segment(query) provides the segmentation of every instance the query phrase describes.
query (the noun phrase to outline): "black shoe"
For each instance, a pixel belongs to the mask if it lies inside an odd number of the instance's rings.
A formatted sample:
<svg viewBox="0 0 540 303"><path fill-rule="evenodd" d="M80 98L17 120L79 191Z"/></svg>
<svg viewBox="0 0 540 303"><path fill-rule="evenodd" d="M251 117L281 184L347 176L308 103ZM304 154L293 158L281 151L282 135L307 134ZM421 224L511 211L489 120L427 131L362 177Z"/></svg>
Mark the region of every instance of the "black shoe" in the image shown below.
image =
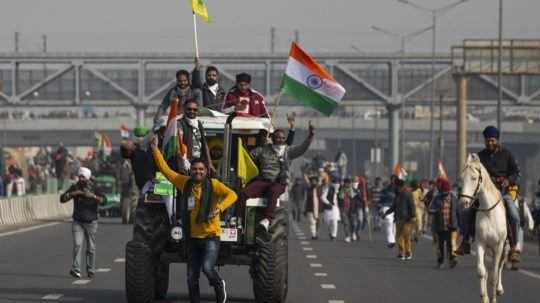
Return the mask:
<svg viewBox="0 0 540 303"><path fill-rule="evenodd" d="M453 259L450 259L449 264L449 266L451 269L456 267L458 263L456 259L455 258L451 258Z"/></svg>
<svg viewBox="0 0 540 303"><path fill-rule="evenodd" d="M216 303L226 303L227 299L226 284L224 280L219 281L219 285L215 286Z"/></svg>
<svg viewBox="0 0 540 303"><path fill-rule="evenodd" d="M93 272L88 272L87 276L88 276L89 279L93 279L95 275L95 273Z"/></svg>
<svg viewBox="0 0 540 303"><path fill-rule="evenodd" d="M395 243L390 243L386 246L389 248L394 248L395 247Z"/></svg>
<svg viewBox="0 0 540 303"><path fill-rule="evenodd" d="M77 278L81 278L81 276L80 272L78 272L72 269L72 271L71 269L69 273L72 277Z"/></svg>
<svg viewBox="0 0 540 303"><path fill-rule="evenodd" d="M470 254L471 252L471 244L466 241L462 241L461 245L459 247L456 251L456 254L459 255L464 256L462 255Z"/></svg>
<svg viewBox="0 0 540 303"><path fill-rule="evenodd" d="M312 240L317 240L318 238L318 236L312 236Z"/></svg>

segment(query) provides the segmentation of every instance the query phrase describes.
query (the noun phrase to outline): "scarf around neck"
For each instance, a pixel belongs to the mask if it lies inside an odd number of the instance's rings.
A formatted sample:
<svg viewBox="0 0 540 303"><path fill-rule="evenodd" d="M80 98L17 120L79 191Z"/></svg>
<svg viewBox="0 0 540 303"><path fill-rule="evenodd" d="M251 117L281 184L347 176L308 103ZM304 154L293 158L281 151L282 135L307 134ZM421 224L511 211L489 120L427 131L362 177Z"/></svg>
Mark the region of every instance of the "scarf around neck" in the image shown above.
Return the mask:
<svg viewBox="0 0 540 303"><path fill-rule="evenodd" d="M213 188L211 180L208 176L202 181L201 185L202 187L200 201L200 205L198 213L196 222L199 224L206 223L208 222L212 204ZM182 202L187 210L188 201L189 197L193 195L193 190L194 182L191 178L185 185L182 197Z"/></svg>

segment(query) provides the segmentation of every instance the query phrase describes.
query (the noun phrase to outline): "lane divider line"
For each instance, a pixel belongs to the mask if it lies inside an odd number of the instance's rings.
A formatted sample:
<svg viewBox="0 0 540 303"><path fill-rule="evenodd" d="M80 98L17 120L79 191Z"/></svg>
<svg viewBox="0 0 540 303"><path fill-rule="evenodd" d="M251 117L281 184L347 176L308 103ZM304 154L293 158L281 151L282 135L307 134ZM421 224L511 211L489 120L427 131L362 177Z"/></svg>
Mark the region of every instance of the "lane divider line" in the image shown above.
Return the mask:
<svg viewBox="0 0 540 303"><path fill-rule="evenodd" d="M311 247L303 247L301 248L305 251L313 251L313 248Z"/></svg>
<svg viewBox="0 0 540 303"><path fill-rule="evenodd" d="M345 301L343 300L330 300L327 302L332 303L345 303Z"/></svg>
<svg viewBox="0 0 540 303"><path fill-rule="evenodd" d="M85 285L91 282L91 280L87 279L80 279L82 280L77 280L72 283L74 285Z"/></svg>
<svg viewBox="0 0 540 303"><path fill-rule="evenodd" d="M309 259L317 259L317 255L306 255L306 258Z"/></svg>
<svg viewBox="0 0 540 303"><path fill-rule="evenodd" d="M59 300L62 296L63 298L63 294L48 294L44 296L40 299L45 300Z"/></svg>
<svg viewBox="0 0 540 303"><path fill-rule="evenodd" d="M125 263L125 258L117 258L113 261L116 263Z"/></svg>
<svg viewBox="0 0 540 303"><path fill-rule="evenodd" d="M310 263L310 267L315 268L322 268L322 264L318 263Z"/></svg>
<svg viewBox="0 0 540 303"><path fill-rule="evenodd" d="M527 270L521 269L519 269L518 272L526 276L537 279L540 279L540 274L535 273ZM429 235L423 235L424 238L431 240L433 240L433 237ZM471 251L471 255L474 256L476 256L476 252L475 251ZM489 256L486 257L490 260L491 260L491 257Z"/></svg>
<svg viewBox="0 0 540 303"><path fill-rule="evenodd" d="M39 229L56 225L61 224L58 222L53 222L51 223L47 223L39 225L23 228L8 232L0 233L0 238L12 235L23 233Z"/></svg>
<svg viewBox="0 0 540 303"><path fill-rule="evenodd" d="M319 277L327 277L328 275L327 273L317 272L319 273L315 273L314 276Z"/></svg>
<svg viewBox="0 0 540 303"><path fill-rule="evenodd" d="M301 241L300 244L303 245L308 245L311 243L308 241Z"/></svg>
<svg viewBox="0 0 540 303"><path fill-rule="evenodd" d="M322 289L336 289L336 286L333 284L322 284L320 285Z"/></svg>
<svg viewBox="0 0 540 303"><path fill-rule="evenodd" d="M110 272L112 270L109 268L99 268L95 271L98 272L102 273L106 272Z"/></svg>

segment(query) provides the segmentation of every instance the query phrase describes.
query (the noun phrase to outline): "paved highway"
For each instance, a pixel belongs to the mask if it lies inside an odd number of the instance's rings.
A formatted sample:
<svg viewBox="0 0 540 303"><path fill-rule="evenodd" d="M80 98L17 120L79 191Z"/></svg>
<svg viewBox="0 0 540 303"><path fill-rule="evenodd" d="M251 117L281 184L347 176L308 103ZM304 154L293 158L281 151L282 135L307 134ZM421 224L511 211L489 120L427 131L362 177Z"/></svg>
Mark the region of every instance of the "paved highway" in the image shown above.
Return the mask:
<svg viewBox="0 0 540 303"><path fill-rule="evenodd" d="M405 302L479 302L478 282L472 257L462 258L457 268L440 270L434 269L435 262L431 241L424 238L415 248L413 261L401 261L396 258L396 251L388 248L384 245L381 234L375 233L372 242L365 235L360 241L349 244L342 241L331 242L324 233L317 242L309 239L307 226L292 226L289 249L289 303L307 302L320 303L386 302L396 303ZM131 237L131 227L120 224L118 219L100 219L97 241L97 264L98 272L93 280L83 279L76 280L69 276L72 244L70 223L66 221L50 224L30 230L0 232L0 303L9 302L125 302L124 285L124 245ZM536 248L528 247L523 257L522 271L505 271L504 280L506 293L498 302L538 302L540 295L540 257L536 256ZM221 269L222 276L226 279L231 302L253 302L253 295L247 267L230 266ZM169 297L161 302L188 302L184 265L172 265ZM208 302L213 302L213 293L203 277L201 281L203 297Z"/></svg>

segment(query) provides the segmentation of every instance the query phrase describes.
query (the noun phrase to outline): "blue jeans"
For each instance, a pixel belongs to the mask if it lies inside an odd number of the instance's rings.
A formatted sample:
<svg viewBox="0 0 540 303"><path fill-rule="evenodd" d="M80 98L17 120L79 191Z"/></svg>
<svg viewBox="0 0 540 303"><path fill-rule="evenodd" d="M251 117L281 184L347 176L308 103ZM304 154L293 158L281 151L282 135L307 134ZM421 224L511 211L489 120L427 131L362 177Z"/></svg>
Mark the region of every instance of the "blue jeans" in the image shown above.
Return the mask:
<svg viewBox="0 0 540 303"><path fill-rule="evenodd" d="M189 240L188 263L187 277L188 283L189 295L191 303L200 303L200 292L199 281L201 269L207 278L211 286L217 287L221 284L221 279L215 267L219 253L220 243L220 239L217 237L211 237L203 239L192 238Z"/></svg>
<svg viewBox="0 0 540 303"><path fill-rule="evenodd" d="M504 194L503 198L505 205L506 210L508 219L511 227L511 232L512 234L510 238L512 241L512 247L514 248L517 243L519 234L520 224L520 217L518 208L516 204L512 200L510 196Z"/></svg>
<svg viewBox="0 0 540 303"><path fill-rule="evenodd" d="M95 236L97 232L98 222L94 221L90 223L82 223L77 221L73 221L72 226L72 231L74 243L73 252L73 258L72 269L80 274L81 270L82 250L83 242L86 242L86 259L87 273L95 273L95 252L96 248L95 243Z"/></svg>

